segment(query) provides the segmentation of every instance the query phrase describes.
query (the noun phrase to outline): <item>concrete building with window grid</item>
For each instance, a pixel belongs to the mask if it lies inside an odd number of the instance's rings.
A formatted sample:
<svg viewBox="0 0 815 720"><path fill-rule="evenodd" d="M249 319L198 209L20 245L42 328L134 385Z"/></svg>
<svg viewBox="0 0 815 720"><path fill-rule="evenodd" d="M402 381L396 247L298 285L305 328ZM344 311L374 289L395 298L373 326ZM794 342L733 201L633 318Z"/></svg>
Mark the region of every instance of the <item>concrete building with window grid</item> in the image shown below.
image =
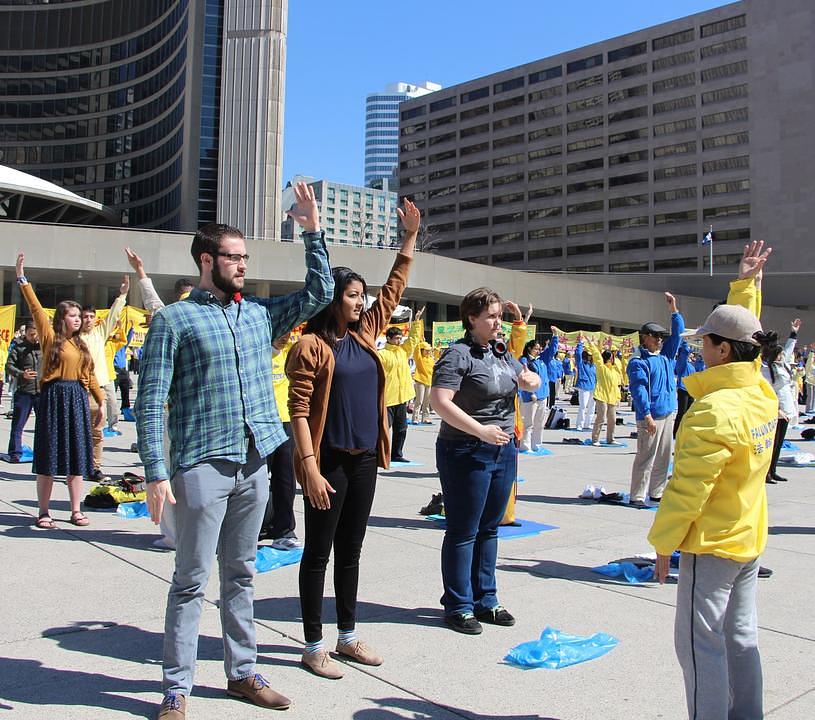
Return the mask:
<svg viewBox="0 0 815 720"><path fill-rule="evenodd" d="M198 225L216 220L238 226L250 237L277 237L280 223L279 209L282 180L282 131L287 1L191 0L77 0L48 3L12 0L0 4L0 162L112 208L123 226L193 231Z"/></svg>
<svg viewBox="0 0 815 720"><path fill-rule="evenodd" d="M699 242L711 224L715 228L714 268L731 275L748 238L771 241L775 251L764 289L771 287L775 304L810 306L815 254L811 236L815 221L815 155L811 129L815 126L815 6L807 0L744 0L470 81L401 104L399 188L422 207L438 252L481 263L526 270L606 273L597 279L636 287L666 288L704 297L709 266L707 249Z"/></svg>
<svg viewBox="0 0 815 720"><path fill-rule="evenodd" d="M399 142L399 106L405 99L420 97L441 89L441 85L429 81L419 85L402 82L393 83L386 86L384 92L369 94L366 99L365 126L365 153L364 182L366 186L371 187L379 181L390 180L398 164Z"/></svg>
<svg viewBox="0 0 815 720"><path fill-rule="evenodd" d="M287 210L295 203L293 186L298 182L305 182L313 188L320 212L320 221L327 243L366 247L391 248L398 246L398 217L396 211L398 200L397 194L387 190L387 180L384 184L385 190L344 184L302 176L295 176L283 191L282 207ZM288 217L283 223L281 234L282 240L293 240L299 231Z"/></svg>

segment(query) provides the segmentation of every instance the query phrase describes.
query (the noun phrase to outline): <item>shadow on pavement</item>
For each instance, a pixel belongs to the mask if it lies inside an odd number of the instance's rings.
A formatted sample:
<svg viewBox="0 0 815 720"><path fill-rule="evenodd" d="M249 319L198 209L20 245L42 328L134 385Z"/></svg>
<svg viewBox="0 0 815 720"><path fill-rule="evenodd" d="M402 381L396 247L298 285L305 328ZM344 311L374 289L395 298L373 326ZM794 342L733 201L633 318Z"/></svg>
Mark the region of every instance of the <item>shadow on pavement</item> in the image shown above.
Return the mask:
<svg viewBox="0 0 815 720"><path fill-rule="evenodd" d="M520 715L498 715L492 714L486 715L459 708L447 706L422 699L388 697L390 698L365 698L381 707L361 709L355 712L352 716L354 720L427 720L435 720L445 711L450 714L473 720L558 720L554 718L528 714Z"/></svg>
<svg viewBox="0 0 815 720"><path fill-rule="evenodd" d="M636 584L629 583L624 580L619 581L601 574L593 572L590 567L565 564L557 561L514 558L507 558L507 560L525 564L513 564L499 563L495 569L510 572L524 572L537 577L587 582L594 584L605 584L620 587L641 587L658 586L655 582L651 582ZM605 564L601 562L597 565Z"/></svg>
<svg viewBox="0 0 815 720"><path fill-rule="evenodd" d="M379 473L381 477L396 478L421 479L438 478L438 472L421 472L402 470L395 470L393 465L390 470L384 471L380 469Z"/></svg>
<svg viewBox="0 0 815 720"><path fill-rule="evenodd" d="M362 601L357 602L357 619L363 623L373 621L400 624L428 626L443 626L442 608L402 607ZM265 621L301 621L299 597L287 597L255 599L255 619ZM334 598L326 595L323 605L323 624L336 624L336 616Z"/></svg>
<svg viewBox="0 0 815 720"><path fill-rule="evenodd" d="M385 528L414 529L438 529L434 522L426 519L421 516L414 518L384 517L376 516L369 516L368 523L368 527Z"/></svg>
<svg viewBox="0 0 815 720"><path fill-rule="evenodd" d="M516 501L535 502L558 505L584 505L588 506L598 504L593 500L580 498L578 497L571 498L567 497L561 497L542 495L535 495L517 494Z"/></svg>
<svg viewBox="0 0 815 720"><path fill-rule="evenodd" d="M768 532L771 535L794 534L815 534L815 527L799 526L770 526Z"/></svg>

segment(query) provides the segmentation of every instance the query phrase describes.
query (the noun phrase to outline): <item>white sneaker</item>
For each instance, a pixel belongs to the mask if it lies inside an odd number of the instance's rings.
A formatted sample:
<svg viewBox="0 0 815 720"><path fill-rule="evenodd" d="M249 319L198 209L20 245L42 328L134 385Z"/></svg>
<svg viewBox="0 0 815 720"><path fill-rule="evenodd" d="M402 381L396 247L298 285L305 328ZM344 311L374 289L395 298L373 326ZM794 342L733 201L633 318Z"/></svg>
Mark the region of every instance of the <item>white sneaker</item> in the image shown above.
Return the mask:
<svg viewBox="0 0 815 720"><path fill-rule="evenodd" d="M591 445L598 447L602 445L603 444L599 441L595 441L591 443L593 444Z"/></svg>
<svg viewBox="0 0 815 720"><path fill-rule="evenodd" d="M302 546L302 542L297 537L291 536L293 537L286 537L275 539L271 546L274 549L283 550L287 551L303 547Z"/></svg>

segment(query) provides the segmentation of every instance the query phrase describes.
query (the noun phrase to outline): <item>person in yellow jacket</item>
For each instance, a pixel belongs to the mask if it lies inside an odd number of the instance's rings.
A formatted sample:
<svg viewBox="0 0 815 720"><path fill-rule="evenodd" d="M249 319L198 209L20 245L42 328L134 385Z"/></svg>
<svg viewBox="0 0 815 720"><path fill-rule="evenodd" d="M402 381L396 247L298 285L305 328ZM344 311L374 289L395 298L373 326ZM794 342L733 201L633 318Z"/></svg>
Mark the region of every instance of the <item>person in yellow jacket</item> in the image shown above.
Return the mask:
<svg viewBox="0 0 815 720"><path fill-rule="evenodd" d="M412 417L412 424L431 424L429 417L430 403L430 390L433 368L436 359L431 345L422 339L413 352L414 368L413 378L415 395ZM419 337L424 338L423 322Z"/></svg>
<svg viewBox="0 0 815 720"><path fill-rule="evenodd" d="M757 360L763 335L757 315L760 310L760 292L755 282L771 250L762 251L763 243L755 241L745 248L738 280L732 283L727 305L718 306L699 329L685 333L701 339L706 369L685 378L686 388L695 401L684 416L677 433L674 472L664 494L648 538L657 551L656 578L664 583L673 551L681 550L674 636L677 656L683 671L689 717L706 719L763 718L762 673L757 641L757 622L755 596L760 556L765 548L768 530L765 478L771 459L777 414L777 399L770 385L762 378Z"/></svg>
<svg viewBox="0 0 815 720"><path fill-rule="evenodd" d="M809 415L815 414L815 342L809 346L804 371L804 379L806 391L806 402L805 413Z"/></svg>
<svg viewBox="0 0 815 720"><path fill-rule="evenodd" d="M606 440L608 444L613 443L616 424L616 411L621 399L622 368L615 354L610 349L602 350L590 338L586 338L586 347L593 359L596 370L596 384L594 395L596 414L592 430L592 443L595 447L600 445L600 434L604 421L606 422Z"/></svg>
<svg viewBox="0 0 815 720"><path fill-rule="evenodd" d="M384 395L392 434L391 453L391 462L410 462L404 457L403 450L407 432L407 402L414 398L415 392L408 360L423 337L423 319L424 307L417 312L407 339L403 339L401 330L396 327L389 327L386 333L386 344L379 352L385 375Z"/></svg>

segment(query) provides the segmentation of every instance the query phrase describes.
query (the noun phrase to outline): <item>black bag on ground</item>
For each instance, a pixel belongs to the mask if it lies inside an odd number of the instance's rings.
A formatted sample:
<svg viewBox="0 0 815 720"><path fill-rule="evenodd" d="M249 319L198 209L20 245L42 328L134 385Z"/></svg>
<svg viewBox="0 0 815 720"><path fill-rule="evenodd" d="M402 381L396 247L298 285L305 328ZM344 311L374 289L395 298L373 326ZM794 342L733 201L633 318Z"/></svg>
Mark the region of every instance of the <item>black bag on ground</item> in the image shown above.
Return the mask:
<svg viewBox="0 0 815 720"><path fill-rule="evenodd" d="M566 418L565 411L561 408L555 406L550 409L545 425L545 429L556 429L560 426L557 424Z"/></svg>

